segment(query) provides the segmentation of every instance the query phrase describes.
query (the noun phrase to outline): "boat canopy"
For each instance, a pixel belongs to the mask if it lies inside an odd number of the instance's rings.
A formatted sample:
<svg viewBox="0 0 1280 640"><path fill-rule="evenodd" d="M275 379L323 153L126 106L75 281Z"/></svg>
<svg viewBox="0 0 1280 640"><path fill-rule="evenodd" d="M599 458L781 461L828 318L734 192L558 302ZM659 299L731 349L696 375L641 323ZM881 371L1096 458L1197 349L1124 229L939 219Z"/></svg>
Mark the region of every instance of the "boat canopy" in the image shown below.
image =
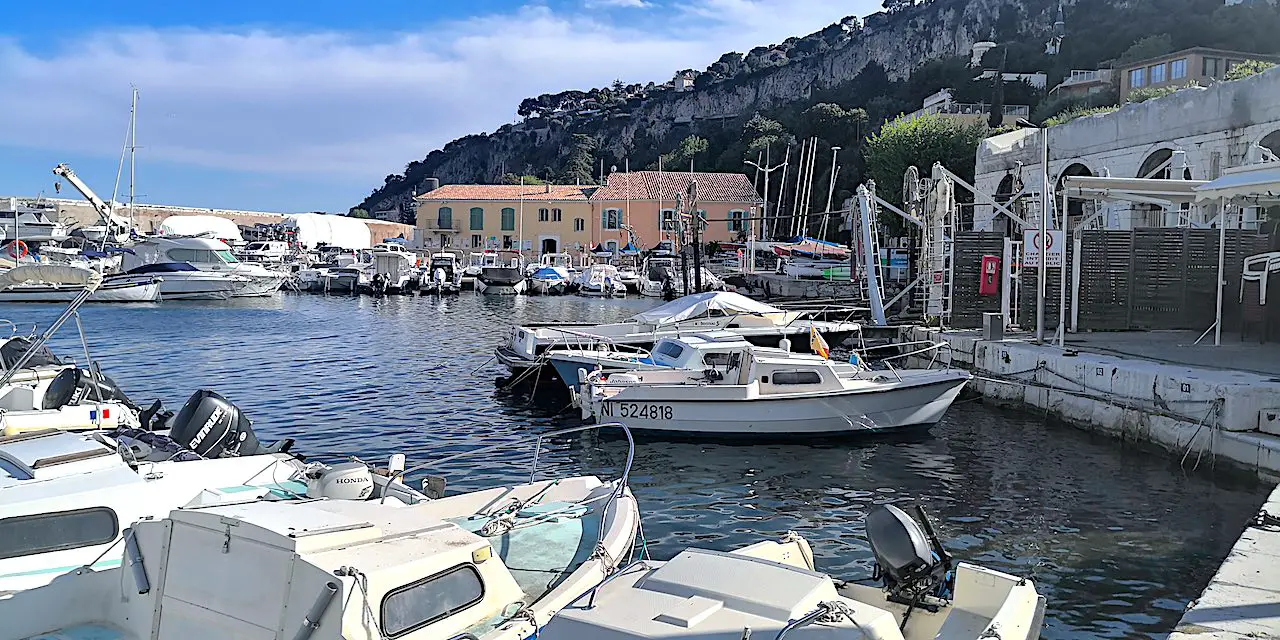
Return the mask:
<svg viewBox="0 0 1280 640"><path fill-rule="evenodd" d="M629 241L621 250L620 248L620 253L624 255L636 255L640 253L640 249L636 247Z"/></svg>
<svg viewBox="0 0 1280 640"><path fill-rule="evenodd" d="M243 241L239 228L233 220L217 216L201 215L190 215L188 216L168 216L159 226L157 233L161 235L194 236L204 234L210 234L217 239L237 241Z"/></svg>
<svg viewBox="0 0 1280 640"><path fill-rule="evenodd" d="M785 314L783 310L751 299L733 292L707 292L685 296L645 312L633 316L630 321L658 324L674 323L699 316L713 310L719 310L727 315L738 314L763 315L770 314Z"/></svg>
<svg viewBox="0 0 1280 640"><path fill-rule="evenodd" d="M0 291L25 284L62 285L83 287L95 291L102 281L102 273L89 269L66 265L37 264L17 266L0 274Z"/></svg>
<svg viewBox="0 0 1280 640"><path fill-rule="evenodd" d="M547 280L562 279L560 280L568 279L569 275L568 271L562 267L547 266L537 269L532 275L533 279Z"/></svg>
<svg viewBox="0 0 1280 640"><path fill-rule="evenodd" d="M354 250L369 249L372 245L372 237L369 227L363 220L340 215L308 213L286 214L282 227L295 230L297 242L307 249L315 248L320 244Z"/></svg>

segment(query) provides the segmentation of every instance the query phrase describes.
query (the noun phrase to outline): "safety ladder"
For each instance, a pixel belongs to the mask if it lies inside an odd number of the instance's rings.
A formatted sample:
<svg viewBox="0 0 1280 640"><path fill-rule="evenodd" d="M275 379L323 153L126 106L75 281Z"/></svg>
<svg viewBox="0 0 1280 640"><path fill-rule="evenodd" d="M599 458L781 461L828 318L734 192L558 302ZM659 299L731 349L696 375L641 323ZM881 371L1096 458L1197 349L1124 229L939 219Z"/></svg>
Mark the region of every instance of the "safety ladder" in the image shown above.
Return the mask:
<svg viewBox="0 0 1280 640"><path fill-rule="evenodd" d="M871 216L868 222L870 227L870 246L864 247L864 251L868 251L873 258L875 280L882 300L884 299L884 272L880 249L879 217L880 209L876 202L874 184L869 187ZM869 287L872 280L864 275L860 279L862 295L864 300L871 300ZM865 264L864 260L859 263Z"/></svg>
<svg viewBox="0 0 1280 640"><path fill-rule="evenodd" d="M933 182L932 189L921 187L929 193L920 213L923 221L921 256L917 274L922 278L917 295L917 301L926 318L936 318L945 326L951 319L953 303L954 267L953 268L956 208L954 197L954 183L947 178ZM927 185L930 181L921 181Z"/></svg>
<svg viewBox="0 0 1280 640"><path fill-rule="evenodd" d="M1004 268L1002 277L1001 296L1001 310L1006 320L1006 327L1020 328L1021 284L1021 272L1023 260L1023 241L1006 238L1004 242L1003 259Z"/></svg>

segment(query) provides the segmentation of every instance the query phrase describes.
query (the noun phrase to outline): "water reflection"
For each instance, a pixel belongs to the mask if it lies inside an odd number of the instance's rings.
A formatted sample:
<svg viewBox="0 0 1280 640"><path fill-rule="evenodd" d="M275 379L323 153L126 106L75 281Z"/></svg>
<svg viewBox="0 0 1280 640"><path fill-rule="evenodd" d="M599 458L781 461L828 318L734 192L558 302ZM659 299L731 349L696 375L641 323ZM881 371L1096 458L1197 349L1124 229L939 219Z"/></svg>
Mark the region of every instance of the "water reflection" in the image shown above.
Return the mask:
<svg viewBox="0 0 1280 640"><path fill-rule="evenodd" d="M1160 637L1177 621L1184 605L1202 589L1267 491L1252 480L1207 472L1185 475L1167 457L1032 418L970 403L957 405L929 434L858 442L739 444L640 439L632 478L651 552L663 558L690 544L725 550L794 529L811 539L822 568L844 578L866 576L872 565L861 522L870 508L885 502L922 503L947 543L958 557L1035 578L1050 601L1045 638ZM565 394L533 393L531 384L509 388L490 355L513 322L552 320L617 321L655 301L569 298L506 298L465 295L452 298L366 298L294 296L251 302L165 304L145 307L89 306L82 311L95 358L138 401L159 397L176 409L195 388L217 389L245 409L264 439L296 437L298 450L324 457L408 455L411 463L580 423ZM617 473L625 459L625 444L615 437L574 434L548 442L541 463L546 473ZM532 459L530 439L515 448L457 461L443 470L452 487L467 488L527 477ZM0 315L17 322L49 322L59 309L44 305L7 305ZM53 345L63 355L80 353L71 330Z"/></svg>

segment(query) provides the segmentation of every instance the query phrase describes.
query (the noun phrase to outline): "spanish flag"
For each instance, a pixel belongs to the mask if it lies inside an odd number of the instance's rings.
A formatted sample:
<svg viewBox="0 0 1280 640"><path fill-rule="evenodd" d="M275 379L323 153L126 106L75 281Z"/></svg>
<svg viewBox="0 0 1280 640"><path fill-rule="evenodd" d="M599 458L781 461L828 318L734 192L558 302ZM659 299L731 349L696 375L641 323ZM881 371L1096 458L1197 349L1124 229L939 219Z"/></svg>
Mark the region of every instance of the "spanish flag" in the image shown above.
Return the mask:
<svg viewBox="0 0 1280 640"><path fill-rule="evenodd" d="M830 351L827 343L817 331L815 327L811 327L810 343L810 347L813 352L820 355L825 359L829 359L829 355Z"/></svg>

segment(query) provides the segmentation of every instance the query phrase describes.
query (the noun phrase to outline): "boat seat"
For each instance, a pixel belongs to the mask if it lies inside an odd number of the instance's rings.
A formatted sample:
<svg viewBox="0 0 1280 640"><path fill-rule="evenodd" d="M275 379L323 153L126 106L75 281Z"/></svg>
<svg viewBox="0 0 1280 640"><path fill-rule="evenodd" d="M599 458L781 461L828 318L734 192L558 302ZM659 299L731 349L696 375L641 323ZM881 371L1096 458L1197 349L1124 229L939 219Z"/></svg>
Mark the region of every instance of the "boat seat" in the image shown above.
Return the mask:
<svg viewBox="0 0 1280 640"><path fill-rule="evenodd" d="M83 624L44 633L27 638L26 640L132 640L134 636L114 627L100 624Z"/></svg>

